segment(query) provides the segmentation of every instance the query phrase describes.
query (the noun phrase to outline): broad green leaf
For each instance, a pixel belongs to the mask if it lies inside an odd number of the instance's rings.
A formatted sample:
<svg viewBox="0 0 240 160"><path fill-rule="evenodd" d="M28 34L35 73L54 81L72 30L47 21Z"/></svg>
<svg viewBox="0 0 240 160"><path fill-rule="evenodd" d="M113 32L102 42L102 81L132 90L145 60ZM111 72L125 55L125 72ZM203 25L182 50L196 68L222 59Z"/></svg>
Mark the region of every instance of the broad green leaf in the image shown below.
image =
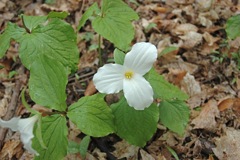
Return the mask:
<svg viewBox="0 0 240 160"><path fill-rule="evenodd" d="M103 0L102 6L102 10L101 15L96 17L92 22L92 25L95 31L113 43L118 48L125 51L134 37L134 29L131 23L131 20L135 20L139 19L137 13L121 0Z"/></svg>
<svg viewBox="0 0 240 160"><path fill-rule="evenodd" d="M125 53L116 48L114 51L114 59L115 63L123 65L125 57Z"/></svg>
<svg viewBox="0 0 240 160"><path fill-rule="evenodd" d="M31 32L33 32L31 31L39 25L45 22L46 22L47 18L47 16L32 16L22 15L23 22L25 27Z"/></svg>
<svg viewBox="0 0 240 160"><path fill-rule="evenodd" d="M81 140L80 144L77 143L73 141L69 141L68 146L68 153L71 154L80 153L82 158L85 158L88 148L91 138L90 140L90 136L86 136Z"/></svg>
<svg viewBox="0 0 240 160"><path fill-rule="evenodd" d="M80 153L83 158L85 158L88 148L89 144L91 139L90 136L85 136L80 143Z"/></svg>
<svg viewBox="0 0 240 160"><path fill-rule="evenodd" d="M227 35L230 39L234 39L239 36L240 36L240 15L238 15L240 14L236 15L228 19L226 25L226 29Z"/></svg>
<svg viewBox="0 0 240 160"><path fill-rule="evenodd" d="M80 144L76 143L78 142L72 141L68 141L68 147L67 152L68 154L72 154L79 153L80 152L79 147L80 149Z"/></svg>
<svg viewBox="0 0 240 160"><path fill-rule="evenodd" d="M69 68L73 70L75 69L78 62L79 57L78 50L76 43L76 34L75 34L73 29L70 25L63 21L57 18L54 18L49 20L48 24L42 25L35 28L34 28L30 34L26 34L21 38L19 51L20 57L22 62L26 68L30 69L31 64L37 59L39 55L46 55L51 58L52 58L61 63L66 67L71 67Z"/></svg>
<svg viewBox="0 0 240 160"><path fill-rule="evenodd" d="M42 135L45 146L46 144L47 149L42 148L38 141L36 137L34 137L33 142L33 147L40 155L35 157L35 160L60 160L64 158L67 153L67 149L68 143L67 139L68 129L66 123L66 119L64 116L55 114L50 116L44 117L42 119Z"/></svg>
<svg viewBox="0 0 240 160"><path fill-rule="evenodd" d="M178 47L170 46L166 48L160 53L160 56L167 54L178 49Z"/></svg>
<svg viewBox="0 0 240 160"><path fill-rule="evenodd" d="M60 12L51 11L48 15L48 18L58 18L62 19L66 18L69 14L69 13L64 11Z"/></svg>
<svg viewBox="0 0 240 160"><path fill-rule="evenodd" d="M190 111L188 105L187 107L186 103L180 100L174 100L170 101L166 100L164 100L160 102L159 110L160 114L160 122L170 129L171 130L181 135L183 134L186 126L189 120Z"/></svg>
<svg viewBox="0 0 240 160"><path fill-rule="evenodd" d="M142 147L145 145L148 140L150 140L153 135L156 131L159 118L159 114L157 106L154 104L144 110L136 110L132 107L129 106L126 101L123 97L119 102L114 104L111 106L113 111L114 116L114 120L116 128L116 133L122 138L128 141L129 143Z"/></svg>
<svg viewBox="0 0 240 160"><path fill-rule="evenodd" d="M25 33L26 33L24 29L17 26L17 25L10 22L7 25L7 26L4 32L0 36L0 58L2 58L6 52L10 45L11 38L12 39L13 39L17 41L19 41L21 36Z"/></svg>
<svg viewBox="0 0 240 160"><path fill-rule="evenodd" d="M100 94L95 94L97 95L83 97L77 102L71 105L69 108L67 115L72 122L76 124L79 129L84 133L91 136L96 137L106 136L107 135L114 132L113 117L111 110L107 105L105 101L104 100L104 96Z"/></svg>
<svg viewBox="0 0 240 160"><path fill-rule="evenodd" d="M38 57L32 65L30 69L29 89L30 95L33 101L40 105L45 106L49 108L61 111L64 111L66 108L66 95L65 90L67 82L67 72L65 67L59 62L58 61L48 57L44 55L40 56L38 56Z"/></svg>
<svg viewBox="0 0 240 160"><path fill-rule="evenodd" d="M101 12L98 10L100 10L97 4L97 2L96 2L88 8L82 16L79 22L78 29L78 30L82 29L80 28L83 27L87 20L95 13L98 14L96 13Z"/></svg>
<svg viewBox="0 0 240 160"><path fill-rule="evenodd" d="M177 87L171 84L165 80L163 76L159 75L154 69L151 69L145 76L146 80L150 83L153 89L154 93L154 98L159 98L168 100L175 99L184 100L188 99L188 95L186 94Z"/></svg>

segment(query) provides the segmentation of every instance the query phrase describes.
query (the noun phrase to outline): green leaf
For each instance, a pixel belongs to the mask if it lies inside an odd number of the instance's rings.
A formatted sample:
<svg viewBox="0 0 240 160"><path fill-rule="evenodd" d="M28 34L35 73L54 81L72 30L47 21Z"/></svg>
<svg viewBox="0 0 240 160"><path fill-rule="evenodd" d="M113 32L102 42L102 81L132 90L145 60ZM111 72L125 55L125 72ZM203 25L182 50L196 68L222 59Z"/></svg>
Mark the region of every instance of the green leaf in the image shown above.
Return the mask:
<svg viewBox="0 0 240 160"><path fill-rule="evenodd" d="M238 15L240 14L236 15L232 17L231 17L227 20L226 27L227 36L231 39L235 39L236 37L240 36L240 15Z"/></svg>
<svg viewBox="0 0 240 160"><path fill-rule="evenodd" d="M47 149L42 148L38 141L36 137L34 137L33 142L33 147L40 155L35 157L35 160L52 160L54 159L59 160L64 158L67 153L67 149L68 143L67 139L68 129L66 123L66 119L64 116L55 114L55 115L44 117L42 119L42 135L45 146L46 144Z"/></svg>
<svg viewBox="0 0 240 160"><path fill-rule="evenodd" d="M178 50L178 47L170 46L166 48L160 53L160 56L167 54L176 50Z"/></svg>
<svg viewBox="0 0 240 160"><path fill-rule="evenodd" d="M56 60L63 64L63 66L69 67L73 70L76 69L79 57L78 49L76 43L76 35L73 29L70 25L63 21L57 18L52 18L54 19L49 20L48 24L42 25L34 28L30 34L26 34L21 38L19 51L20 57L22 62L26 68L30 69L31 64L37 59L39 55L45 55Z"/></svg>
<svg viewBox="0 0 240 160"><path fill-rule="evenodd" d="M125 53L116 48L114 51L114 59L115 63L123 65L125 57Z"/></svg>
<svg viewBox="0 0 240 160"><path fill-rule="evenodd" d="M73 141L69 141L68 143L68 147L67 152L68 154L72 154L79 153L80 144L76 143L78 142Z"/></svg>
<svg viewBox="0 0 240 160"><path fill-rule="evenodd" d="M72 122L76 124L79 129L84 133L91 136L96 137L106 136L107 135L114 132L113 116L110 108L109 108L104 100L104 96L100 94L95 94L97 95L82 97L79 101L75 103L70 106L67 115Z"/></svg>
<svg viewBox="0 0 240 160"><path fill-rule="evenodd" d="M47 16L30 16L22 15L22 19L25 27L31 32L32 32L32 30L38 26L43 23L47 20Z"/></svg>
<svg viewBox="0 0 240 160"><path fill-rule="evenodd" d="M29 89L30 95L33 101L40 105L45 106L49 108L61 111L64 111L66 108L66 95L65 90L67 82L67 72L65 67L59 62L55 60L44 55L40 56L38 56L38 57L32 65L30 69Z"/></svg>
<svg viewBox="0 0 240 160"><path fill-rule="evenodd" d="M19 41L21 36L25 33L26 33L24 29L17 26L17 25L10 22L9 22L4 32L0 36L0 58L2 58L6 52L10 45L11 38L12 39L16 39L14 40Z"/></svg>
<svg viewBox="0 0 240 160"><path fill-rule="evenodd" d="M48 18L56 18L65 19L69 14L69 13L64 11L60 12L51 11L48 15Z"/></svg>
<svg viewBox="0 0 240 160"><path fill-rule="evenodd" d="M80 153L83 158L85 158L88 148L91 138L90 140L90 136L85 136L80 143Z"/></svg>
<svg viewBox="0 0 240 160"><path fill-rule="evenodd" d="M101 15L96 17L92 22L92 25L95 31L113 43L118 48L124 51L127 49L130 43L134 37L134 29L131 23L131 20L135 20L139 19L137 13L121 0L103 0L102 9Z"/></svg>
<svg viewBox="0 0 240 160"><path fill-rule="evenodd" d="M85 12L82 16L79 22L78 29L78 30L82 29L80 28L83 27L86 22L89 18L90 17L95 13L98 14L96 13L100 12L100 10L97 4L97 2L96 2L90 6Z"/></svg>
<svg viewBox="0 0 240 160"><path fill-rule="evenodd" d="M167 146L166 147L168 150L173 156L176 160L179 160L179 158L176 152L171 148Z"/></svg>
<svg viewBox="0 0 240 160"><path fill-rule="evenodd" d="M149 83L150 83L153 89L154 93L154 98L158 98L170 100L173 99L185 100L188 99L188 95L186 94L177 87L166 81L163 76L159 75L154 69L152 69L144 76Z"/></svg>
<svg viewBox="0 0 240 160"><path fill-rule="evenodd" d="M190 111L188 106L187 106L185 102L178 100L173 100L171 101L165 100L160 102L159 110L160 114L160 122L170 129L171 130L181 135L183 134L186 126L189 120Z"/></svg>
<svg viewBox="0 0 240 160"><path fill-rule="evenodd" d="M159 114L157 106L154 104L144 110L136 110L128 105L124 97L117 103L111 105L112 108L115 119L114 118L116 128L117 130L117 135L126 140L130 143L138 146L143 147L146 143L153 135L156 132L158 120L159 118Z"/></svg>

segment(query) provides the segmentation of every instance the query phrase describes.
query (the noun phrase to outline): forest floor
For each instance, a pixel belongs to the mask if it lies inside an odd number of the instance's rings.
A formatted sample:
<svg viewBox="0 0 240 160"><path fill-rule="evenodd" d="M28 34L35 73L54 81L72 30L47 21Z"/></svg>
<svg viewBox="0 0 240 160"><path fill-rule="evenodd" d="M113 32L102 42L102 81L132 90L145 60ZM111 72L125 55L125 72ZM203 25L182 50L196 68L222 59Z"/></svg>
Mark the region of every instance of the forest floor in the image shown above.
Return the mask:
<svg viewBox="0 0 240 160"><path fill-rule="evenodd" d="M180 160L240 160L240 74L238 61L232 57L232 53L239 53L240 38L231 41L227 39L225 28L227 18L240 13L240 3L236 0L128 0L124 1L139 14L139 20L133 22L136 31L133 43L143 41L150 42L156 45L159 53L170 46L177 48L160 57L154 66L158 73L164 75L167 80L180 88L190 96L187 102L191 111L190 120L184 135L180 137L160 124L156 133L143 149L131 145L114 135L101 138L93 138L89 147L86 159L121 159L134 160L138 159L149 160L170 160L176 158L168 151L167 146L173 149L177 154ZM6 55L0 62L1 67L0 72L0 118L9 119L15 116L28 116L20 98L21 90L28 84L29 72L22 65L18 56L18 46L13 41ZM94 3L94 0L56 0L54 4L45 3L39 0L25 0L21 1L9 0L0 0L0 32L3 32L9 21L22 25L19 17L22 13L28 15L45 15L51 11L66 11L70 13L66 20L76 29L82 15L90 5ZM83 96L95 94L96 90L93 86L91 80L97 69L98 59L97 53L98 36L92 28L89 20L79 32L78 37L78 44L80 56L80 61L78 67L78 80L74 76L70 77L67 89L68 97L67 102L71 103ZM18 159L27 160L33 157L23 149L19 138L19 134L6 129L0 128L0 159ZM114 47L109 41L103 40L102 48L104 55L105 62L112 59ZM81 132L73 127L68 138L81 142ZM79 154L68 155L65 159L82 159ZM34 107L41 107L33 103L28 96L27 102Z"/></svg>

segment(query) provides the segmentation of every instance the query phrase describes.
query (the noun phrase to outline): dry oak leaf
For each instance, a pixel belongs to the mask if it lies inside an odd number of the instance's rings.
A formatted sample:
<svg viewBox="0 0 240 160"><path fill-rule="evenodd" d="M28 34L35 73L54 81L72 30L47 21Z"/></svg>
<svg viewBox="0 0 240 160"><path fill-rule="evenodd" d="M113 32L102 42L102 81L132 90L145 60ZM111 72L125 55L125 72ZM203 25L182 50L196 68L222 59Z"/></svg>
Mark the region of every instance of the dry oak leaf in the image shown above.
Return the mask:
<svg viewBox="0 0 240 160"><path fill-rule="evenodd" d="M113 152L112 153L113 155L119 159L126 157L124 158L131 160L129 159L135 160L133 159L138 159L138 153L139 147L134 146L123 140L124 141L116 142L118 143L114 144L114 147L117 149Z"/></svg>
<svg viewBox="0 0 240 160"><path fill-rule="evenodd" d="M214 100L209 100L204 106L200 113L200 115L194 119L193 118L192 124L195 126L192 128L197 129L203 129L214 132L216 129L217 123L215 119L217 117L219 117L220 113L217 106L218 106L216 101Z"/></svg>
<svg viewBox="0 0 240 160"><path fill-rule="evenodd" d="M220 138L216 138L215 140L216 148L213 148L213 151L216 156L221 160L239 160L240 154L240 131L232 128L227 128L226 131L226 135L221 136Z"/></svg>

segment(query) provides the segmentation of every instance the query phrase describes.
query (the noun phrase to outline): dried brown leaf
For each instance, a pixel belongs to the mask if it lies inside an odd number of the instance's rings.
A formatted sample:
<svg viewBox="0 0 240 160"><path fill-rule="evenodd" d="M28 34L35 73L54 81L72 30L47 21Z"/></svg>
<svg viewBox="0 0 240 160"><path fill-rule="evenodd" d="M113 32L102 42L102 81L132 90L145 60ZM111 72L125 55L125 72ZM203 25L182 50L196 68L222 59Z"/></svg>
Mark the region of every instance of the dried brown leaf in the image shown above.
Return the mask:
<svg viewBox="0 0 240 160"><path fill-rule="evenodd" d="M88 85L84 93L85 96L89 96L92 95L97 92L97 89L96 89L94 84L92 80L91 80Z"/></svg>
<svg viewBox="0 0 240 160"><path fill-rule="evenodd" d="M216 148L213 148L213 151L216 156L221 160L239 160L240 154L240 131L232 128L227 128L226 131L226 135L221 136L220 138L216 138L215 142L216 146Z"/></svg>
<svg viewBox="0 0 240 160"><path fill-rule="evenodd" d="M217 116L218 118L220 114L217 106L217 102L214 100L209 100L208 103L205 104L201 111L200 115L194 119L193 118L192 124L194 124L194 129L205 129L209 131L215 131L216 129L217 123L215 119Z"/></svg>

